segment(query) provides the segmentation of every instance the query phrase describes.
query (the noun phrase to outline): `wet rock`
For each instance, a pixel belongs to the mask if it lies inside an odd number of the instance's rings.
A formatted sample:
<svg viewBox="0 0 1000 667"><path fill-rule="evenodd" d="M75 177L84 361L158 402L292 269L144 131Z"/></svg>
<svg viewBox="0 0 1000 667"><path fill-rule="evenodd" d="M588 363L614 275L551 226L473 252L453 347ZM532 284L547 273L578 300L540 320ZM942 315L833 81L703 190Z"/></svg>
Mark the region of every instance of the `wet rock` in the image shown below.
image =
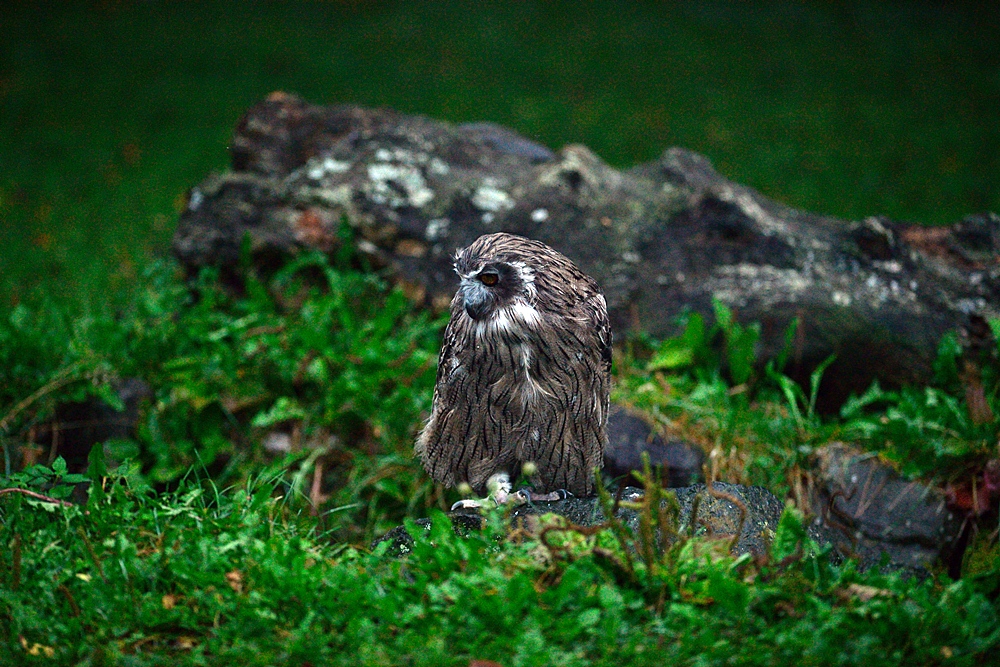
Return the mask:
<svg viewBox="0 0 1000 667"><path fill-rule="evenodd" d="M766 489L721 483L714 483L712 495L703 484L674 490L680 507L679 534L691 534L692 511L696 506L694 535L730 539L740 534L733 547L733 554L750 553L756 555L765 554L774 535L783 507L781 501ZM515 508L511 513L512 522L548 513L560 515L581 526L594 526L606 522L598 498L573 498L552 502L527 504ZM398 527L373 542L372 548L386 541L390 542L389 554L406 554L412 549L413 539L403 527ZM480 529L481 516L463 510L449 515L458 532ZM633 532L638 530L638 512L623 507L618 509L618 516ZM621 500L632 502L640 501L643 491L634 487L626 487L621 494ZM430 530L430 520L423 519L416 522L425 529ZM740 531L740 523L745 509L745 517Z"/></svg>
<svg viewBox="0 0 1000 667"><path fill-rule="evenodd" d="M604 473L613 480L621 480L625 483L635 479L630 473L643 470L642 453L648 453L651 467L662 466L664 485L668 487L686 487L703 481L702 467L706 454L697 446L678 439L665 440L651 428L648 422L640 416L614 404L609 414L608 427L609 442L604 455Z"/></svg>
<svg viewBox="0 0 1000 667"><path fill-rule="evenodd" d="M272 266L280 257L304 248L336 250L341 219L356 229L357 247L373 266L389 268L413 298L445 308L457 285L450 263L453 251L485 233L504 231L537 238L572 258L603 287L616 336L621 340L630 328L662 336L677 333L677 314L688 308L711 318L713 298L730 306L742 322L761 322L760 357L774 357L785 345L784 333L793 318L801 323L786 373L803 382L818 363L836 352L836 361L824 374L819 404L829 410L850 393L864 391L875 377L885 384L918 383L929 378L941 334L1000 315L1000 215L974 215L951 227L926 228L877 217L848 222L792 209L719 175L704 156L670 147L659 160L623 172L609 167L584 146L572 145L553 152L509 130L488 123L459 126L382 109L310 105L293 96L277 92L245 113L232 140L232 171L211 176L192 189L174 239L174 252L187 265L235 266L245 236L258 265Z"/></svg>
<svg viewBox="0 0 1000 667"><path fill-rule="evenodd" d="M832 443L816 451L811 502L820 541L830 542L841 555L858 559L864 568L880 565L883 555L888 556L888 568L922 572L949 556L959 540L963 520L948 508L945 495L941 490L918 482L905 480L891 467L880 461L875 455L862 452L842 443Z"/></svg>
<svg viewBox="0 0 1000 667"><path fill-rule="evenodd" d="M85 400L63 403L56 406L53 418L39 428L35 443L53 456L62 456L66 462L68 471L76 473L83 472L88 466L88 457L93 446L114 439L130 439L136 437L142 402L152 399L153 392L147 383L137 378L125 378L114 383L113 388L124 408L119 410L97 397L90 397ZM37 450L24 450L27 456L37 455ZM38 461L23 460L22 468Z"/></svg>

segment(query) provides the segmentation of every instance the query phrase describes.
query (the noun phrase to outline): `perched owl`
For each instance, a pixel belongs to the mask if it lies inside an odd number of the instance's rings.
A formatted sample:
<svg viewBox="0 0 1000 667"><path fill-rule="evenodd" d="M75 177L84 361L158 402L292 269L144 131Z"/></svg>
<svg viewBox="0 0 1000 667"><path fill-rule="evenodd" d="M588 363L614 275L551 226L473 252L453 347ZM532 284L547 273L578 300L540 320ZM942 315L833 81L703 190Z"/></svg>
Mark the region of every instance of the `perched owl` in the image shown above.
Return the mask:
<svg viewBox="0 0 1000 667"><path fill-rule="evenodd" d="M541 242L505 233L484 235L456 254L454 267L462 282L451 304L451 316L441 348L431 418L417 439L415 449L433 479L450 487L466 481L478 494L485 494L490 478L517 479L525 462L529 482L537 495L562 490L581 497L594 493L594 469L602 466L609 404L612 336L604 298L594 280L579 270L569 259Z"/></svg>

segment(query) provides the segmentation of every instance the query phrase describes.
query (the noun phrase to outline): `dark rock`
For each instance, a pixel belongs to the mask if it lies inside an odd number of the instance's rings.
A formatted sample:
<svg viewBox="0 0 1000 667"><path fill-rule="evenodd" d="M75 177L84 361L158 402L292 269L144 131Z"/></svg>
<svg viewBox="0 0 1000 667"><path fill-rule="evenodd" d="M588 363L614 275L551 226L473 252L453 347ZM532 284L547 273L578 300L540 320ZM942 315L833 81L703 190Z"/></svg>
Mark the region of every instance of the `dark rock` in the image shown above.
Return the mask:
<svg viewBox="0 0 1000 667"><path fill-rule="evenodd" d="M56 406L53 418L39 429L35 442L55 456L62 456L66 462L68 471L76 473L86 470L91 449L96 444L102 444L109 440L135 438L139 422L141 403L154 395L147 383L137 378L127 378L114 382L114 389L123 406L121 412L97 397L91 397L85 400L63 403Z"/></svg>
<svg viewBox="0 0 1000 667"><path fill-rule="evenodd" d="M941 559L947 559L961 532L962 520L947 507L945 494L937 488L904 479L892 468L880 461L876 455L863 453L842 443L833 443L816 451L811 502L820 541L830 542L840 554L858 559L863 568L879 565L884 554L889 558L889 569L904 569L918 572L925 571Z"/></svg>
<svg viewBox="0 0 1000 667"><path fill-rule="evenodd" d="M673 490L680 506L680 521L677 529L680 534L690 534L692 510L698 498L696 535L730 539L737 534L743 510L730 498L735 498L745 506L746 514L739 536L733 548L733 554L765 554L774 535L783 507L782 502L766 489L721 483L714 483L713 488L716 495L709 494L704 484ZM527 504L514 508L511 513L511 521L549 513L560 515L581 526L596 526L606 521L597 498L573 498L552 502ZM411 550L413 539L403 527L398 527L373 542L372 548L385 541L391 542L388 554L406 554ZM449 515L459 533L479 528L481 520L478 514L469 514L466 509ZM638 513L633 509L620 508L618 516L634 531L638 531ZM633 487L622 489L621 500L634 502L641 499L643 491ZM416 523L429 530L430 522L423 518Z"/></svg>
<svg viewBox="0 0 1000 667"><path fill-rule="evenodd" d="M501 230L539 239L572 258L603 287L616 335L637 327L660 337L676 333L676 315L689 308L711 318L713 298L731 306L741 321L762 323L761 356L774 356L784 345L784 333L793 317L801 321L787 373L803 381L817 364L835 352L838 360L825 372L819 404L829 408L852 391L863 391L876 376L884 384L917 383L929 378L939 339L945 331L1000 315L1000 216L974 215L951 227L926 228L874 217L852 223L792 209L719 175L704 157L679 148L668 149L659 160L623 172L610 168L584 146L567 146L556 153L491 123L459 126L379 109L315 106L278 92L248 111L238 125L232 144L232 172L210 177L193 189L174 238L174 251L186 265L233 265L248 234L256 261L270 265L274 258L307 247L331 250L338 244L337 226L343 218L357 231L358 247L376 266L389 267L414 298L445 308L456 286L450 255L482 234Z"/></svg>
<svg viewBox="0 0 1000 667"><path fill-rule="evenodd" d="M668 487L686 487L703 481L702 468L706 454L698 447L682 440L674 439L666 441L652 429L646 420L622 407L613 404L609 415L608 424L609 442L604 455L604 472L610 479L627 481L636 479L630 473L643 470L642 453L646 452L649 456L651 467L662 466L664 485Z"/></svg>

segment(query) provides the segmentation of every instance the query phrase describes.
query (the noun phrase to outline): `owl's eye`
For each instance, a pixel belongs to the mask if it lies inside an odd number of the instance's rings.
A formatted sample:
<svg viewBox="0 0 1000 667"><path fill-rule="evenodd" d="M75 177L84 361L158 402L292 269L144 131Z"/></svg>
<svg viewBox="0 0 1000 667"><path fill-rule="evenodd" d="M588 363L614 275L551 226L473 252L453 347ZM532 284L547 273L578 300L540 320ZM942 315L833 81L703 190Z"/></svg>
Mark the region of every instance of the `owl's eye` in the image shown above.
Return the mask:
<svg viewBox="0 0 1000 667"><path fill-rule="evenodd" d="M499 280L498 273L488 272L486 273L480 273L478 277L483 284L487 286L493 286L497 284Z"/></svg>

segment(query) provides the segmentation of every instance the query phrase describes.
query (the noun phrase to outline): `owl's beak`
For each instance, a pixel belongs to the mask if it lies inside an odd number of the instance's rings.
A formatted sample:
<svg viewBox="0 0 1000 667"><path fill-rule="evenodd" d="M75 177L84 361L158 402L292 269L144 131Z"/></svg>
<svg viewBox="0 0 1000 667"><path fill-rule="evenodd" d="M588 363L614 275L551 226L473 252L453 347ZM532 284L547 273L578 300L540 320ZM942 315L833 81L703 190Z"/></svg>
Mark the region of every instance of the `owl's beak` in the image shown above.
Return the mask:
<svg viewBox="0 0 1000 667"><path fill-rule="evenodd" d="M462 279L461 290L464 308L469 317L477 321L484 319L487 317L491 309L491 296L486 288L480 283L474 280Z"/></svg>

